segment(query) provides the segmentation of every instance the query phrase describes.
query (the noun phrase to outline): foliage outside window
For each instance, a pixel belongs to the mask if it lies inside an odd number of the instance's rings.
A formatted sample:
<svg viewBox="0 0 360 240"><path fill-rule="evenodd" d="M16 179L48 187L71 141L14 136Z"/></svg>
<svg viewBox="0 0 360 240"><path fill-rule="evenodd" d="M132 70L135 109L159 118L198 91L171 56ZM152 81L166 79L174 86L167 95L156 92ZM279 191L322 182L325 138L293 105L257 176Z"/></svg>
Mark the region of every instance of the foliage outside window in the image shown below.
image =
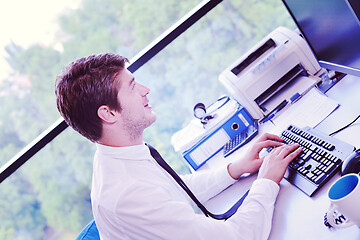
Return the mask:
<svg viewBox="0 0 360 240"><path fill-rule="evenodd" d="M4 164L14 155L60 117L55 106L54 85L55 77L64 65L79 57L105 52L116 52L130 59L149 43L200 2L196 0L179 1L173 0L135 0L131 1L119 0L82 0L79 8L63 13L58 19L57 41L52 45L35 44L29 47L23 47L14 42L7 45L8 61L12 70L8 77L0 81L0 165ZM145 132L145 138L161 152L166 160L180 173L189 173L188 166L181 157L181 153L175 153L170 143L171 136L187 124L192 119L192 107L197 102L203 102L207 105L226 92L217 79L222 70L279 25L294 27L281 1L273 0L255 1L234 0L223 2L134 74L138 81L151 88L149 100L158 116L156 123ZM90 204L90 192L93 154L95 150L94 145L69 128L0 185L0 239L73 239L86 223L92 218Z"/></svg>

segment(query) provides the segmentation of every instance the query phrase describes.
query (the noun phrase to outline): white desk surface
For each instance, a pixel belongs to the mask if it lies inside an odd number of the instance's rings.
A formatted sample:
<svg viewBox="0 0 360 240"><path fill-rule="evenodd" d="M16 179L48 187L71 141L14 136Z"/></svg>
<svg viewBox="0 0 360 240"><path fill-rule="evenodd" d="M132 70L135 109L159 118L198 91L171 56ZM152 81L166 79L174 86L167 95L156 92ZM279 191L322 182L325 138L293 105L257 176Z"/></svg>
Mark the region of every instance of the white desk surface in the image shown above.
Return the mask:
<svg viewBox="0 0 360 240"><path fill-rule="evenodd" d="M283 179L280 184L280 191L275 206L272 230L269 239L274 240L300 240L309 239L338 240L342 239L351 240L356 240L360 239L360 228L354 226L343 229L329 230L323 223L324 215L329 207L330 203L327 197L327 192L331 184L341 176L338 173L311 198ZM347 76L343 79L327 92L327 95L340 103L340 107L315 128L328 134L346 125L355 119L360 113L360 78L351 76ZM209 210L215 213L220 213L224 212L240 198L246 190L250 188L252 182L256 179L256 174L239 181L212 199L208 201L205 205ZM360 148L360 123L355 123L353 126L335 135L335 137L351 144L357 148ZM227 158L223 158L221 152L215 156L204 165L204 168L211 168L217 165L224 164L232 161L242 154L247 147L238 150ZM269 122L259 127L259 136L272 128Z"/></svg>

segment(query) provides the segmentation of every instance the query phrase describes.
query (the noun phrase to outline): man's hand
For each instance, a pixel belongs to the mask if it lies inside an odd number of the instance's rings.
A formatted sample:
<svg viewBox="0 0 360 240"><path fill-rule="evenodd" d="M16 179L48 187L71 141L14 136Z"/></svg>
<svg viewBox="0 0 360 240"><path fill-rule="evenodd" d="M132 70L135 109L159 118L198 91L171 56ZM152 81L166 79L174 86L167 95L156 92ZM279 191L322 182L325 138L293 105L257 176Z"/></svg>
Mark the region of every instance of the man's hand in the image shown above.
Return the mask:
<svg viewBox="0 0 360 240"><path fill-rule="evenodd" d="M296 156L300 154L302 150L299 144L289 144L291 145L286 145L273 149L269 154L265 156L264 160L259 170L258 178L264 178L272 180L279 184L283 177L285 173L286 169L288 165Z"/></svg>
<svg viewBox="0 0 360 240"><path fill-rule="evenodd" d="M228 166L228 170L231 177L237 180L242 174L247 173L252 173L258 170L261 165L262 165L264 158L260 158L259 155L260 151L264 148L271 147L279 147L284 145L281 138L277 136L272 134L267 133L258 138L257 140L244 155L244 157L233 163Z"/></svg>

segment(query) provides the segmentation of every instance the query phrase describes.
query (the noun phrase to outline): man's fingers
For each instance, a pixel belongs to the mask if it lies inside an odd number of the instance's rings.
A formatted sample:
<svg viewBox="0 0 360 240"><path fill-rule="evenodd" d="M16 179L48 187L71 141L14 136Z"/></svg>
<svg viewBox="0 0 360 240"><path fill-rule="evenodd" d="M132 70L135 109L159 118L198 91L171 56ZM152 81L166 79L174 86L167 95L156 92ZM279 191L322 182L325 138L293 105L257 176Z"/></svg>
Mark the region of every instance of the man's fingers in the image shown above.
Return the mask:
<svg viewBox="0 0 360 240"><path fill-rule="evenodd" d="M299 147L297 149L295 148L296 150L289 154L288 154L284 160L288 162L289 163L297 156L301 153L302 149L303 148Z"/></svg>
<svg viewBox="0 0 360 240"><path fill-rule="evenodd" d="M283 139L276 135L268 133L266 133L262 135L258 140L259 142L261 141L272 140L280 142L284 141L283 140Z"/></svg>
<svg viewBox="0 0 360 240"><path fill-rule="evenodd" d="M271 147L269 146L275 147L279 147L285 145L284 143L272 140L267 140L257 143L257 147L259 150L259 151L264 148Z"/></svg>
<svg viewBox="0 0 360 240"><path fill-rule="evenodd" d="M295 149L299 147L299 144L295 143L297 144L294 144L284 145L274 149L273 151L274 153L275 154L282 158L284 158L290 154L288 153L290 153L295 150Z"/></svg>

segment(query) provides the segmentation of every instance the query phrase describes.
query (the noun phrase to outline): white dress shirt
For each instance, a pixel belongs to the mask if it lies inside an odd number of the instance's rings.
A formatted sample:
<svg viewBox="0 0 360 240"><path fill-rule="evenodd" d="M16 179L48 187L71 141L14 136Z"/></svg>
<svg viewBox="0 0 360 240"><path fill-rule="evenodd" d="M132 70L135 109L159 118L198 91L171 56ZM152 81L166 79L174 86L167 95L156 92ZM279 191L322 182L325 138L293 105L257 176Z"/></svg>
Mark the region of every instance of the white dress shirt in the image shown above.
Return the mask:
<svg viewBox="0 0 360 240"><path fill-rule="evenodd" d="M254 182L248 195L239 209L232 217L225 221L215 220L195 211L193 207L193 202L186 193L173 179L152 157L148 148L145 144L128 147L110 147L98 144L94 159L91 197L93 213L101 238L105 240L130 239L194 239L198 240L205 239L224 239L228 240L235 239L267 239L270 232L275 200L280 187L274 182L266 179L259 179ZM226 166L214 171L202 171L182 177L184 181L201 202L205 201L214 196L236 181L229 176Z"/></svg>

